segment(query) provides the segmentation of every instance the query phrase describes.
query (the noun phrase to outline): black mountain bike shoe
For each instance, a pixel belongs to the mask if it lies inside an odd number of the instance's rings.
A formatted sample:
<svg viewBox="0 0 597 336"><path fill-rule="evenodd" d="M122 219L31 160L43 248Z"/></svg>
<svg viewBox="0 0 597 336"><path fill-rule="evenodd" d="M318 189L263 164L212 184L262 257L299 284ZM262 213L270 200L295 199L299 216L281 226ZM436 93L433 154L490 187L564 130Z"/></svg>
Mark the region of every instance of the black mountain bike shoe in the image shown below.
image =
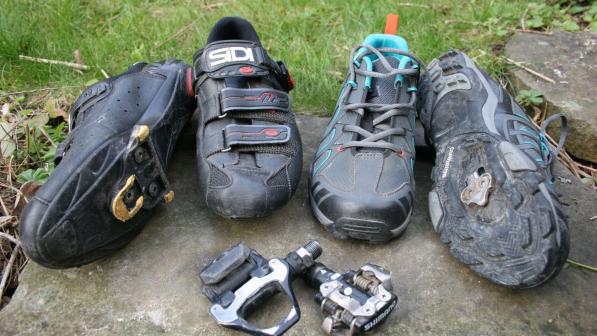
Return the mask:
<svg viewBox="0 0 597 336"><path fill-rule="evenodd" d="M232 218L245 218L262 217L268 215L288 202L295 191L299 181L302 168L302 148L299 133L290 106L290 97L288 93L293 87L293 83L283 61L274 62L266 53L251 23L241 18L225 17L218 21L209 35L206 47L194 55L195 87L198 103L197 158L199 183L208 207L223 217Z"/></svg>
<svg viewBox="0 0 597 336"><path fill-rule="evenodd" d="M436 149L436 165L432 172L433 188L429 195L429 206L432 223L454 256L483 277L503 286L521 288L540 285L556 275L566 260L569 249L568 226L553 187L552 162L563 145L567 131L566 121L560 114L549 118L539 131L508 92L476 66L466 54L451 50L430 63L421 85L425 101L420 116L429 140ZM561 117L562 129L558 147L552 153L545 136L545 126Z"/></svg>
<svg viewBox="0 0 597 336"><path fill-rule="evenodd" d="M71 130L67 140L57 148L55 171L28 204L23 213L20 225L20 236L26 253L34 261L47 267L60 268L82 265L103 257L125 245L140 231L156 205L172 201L174 194L169 185L165 171L180 132L195 107L191 67L179 61L169 61L151 64L141 63L131 66L128 72L100 82L86 89L73 105L69 113Z"/></svg>
<svg viewBox="0 0 597 336"><path fill-rule="evenodd" d="M349 237L376 243L385 242L401 234L407 227L412 211L414 199L414 183L413 168L415 156L414 138L416 93L420 62L408 50L407 42L401 37L388 34L372 34L367 37L362 45L356 47L351 53L347 79L341 90L335 112L326 129L312 165L309 190L311 208L318 221L337 238L344 239Z"/></svg>

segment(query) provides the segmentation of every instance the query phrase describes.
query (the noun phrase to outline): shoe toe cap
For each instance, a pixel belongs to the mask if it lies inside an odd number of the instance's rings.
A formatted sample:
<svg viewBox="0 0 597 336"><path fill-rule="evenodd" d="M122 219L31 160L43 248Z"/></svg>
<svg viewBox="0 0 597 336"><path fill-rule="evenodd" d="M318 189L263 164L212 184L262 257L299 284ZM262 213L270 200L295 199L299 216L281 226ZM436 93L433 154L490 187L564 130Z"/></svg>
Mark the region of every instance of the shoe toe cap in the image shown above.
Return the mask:
<svg viewBox="0 0 597 336"><path fill-rule="evenodd" d="M333 187L320 185L312 192L311 197L312 206L316 216L332 233L343 238L349 237L374 241L386 241L400 234L406 226L412 209L413 198L411 193L405 190L390 196L378 194L349 193L332 189Z"/></svg>
<svg viewBox="0 0 597 336"><path fill-rule="evenodd" d="M64 267L72 257L77 255L78 252L76 243L77 239L76 233L71 222L67 220L59 221L48 209L48 205L40 199L33 198L24 210L21 218L20 227L20 238L26 254L34 261L44 266L54 268Z"/></svg>
<svg viewBox="0 0 597 336"><path fill-rule="evenodd" d="M239 170L230 170L226 173L230 176L228 185L224 187L208 187L206 198L209 207L222 216L230 218L248 218L263 217L268 215L289 201L292 190L290 185L274 182L267 172L256 170ZM285 182L288 178L276 178Z"/></svg>

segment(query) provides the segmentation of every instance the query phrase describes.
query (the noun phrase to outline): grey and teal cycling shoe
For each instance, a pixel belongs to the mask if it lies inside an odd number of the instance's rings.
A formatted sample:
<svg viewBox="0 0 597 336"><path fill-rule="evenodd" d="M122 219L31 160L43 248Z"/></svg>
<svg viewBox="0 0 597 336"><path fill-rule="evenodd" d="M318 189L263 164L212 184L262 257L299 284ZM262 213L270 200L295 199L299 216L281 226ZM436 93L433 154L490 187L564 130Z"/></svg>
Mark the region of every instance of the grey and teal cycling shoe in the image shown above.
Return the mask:
<svg viewBox="0 0 597 336"><path fill-rule="evenodd" d="M288 93L293 87L293 82L283 62L272 60L262 45L254 28L248 21L237 17L225 17L217 22L209 35L207 46L194 56L194 66L198 104L197 159L199 181L207 206L222 216L230 218L245 218L262 217L268 215L288 202L296 189L302 169L302 146L297 126L290 107L291 101Z"/></svg>
<svg viewBox="0 0 597 336"><path fill-rule="evenodd" d="M174 195L167 180L166 171L179 135L195 107L191 68L181 61L170 60L151 64L137 63L122 74L99 82L86 89L72 106L69 113L70 136L56 149L56 169L23 210L20 226L20 237L25 251L32 260L47 267L60 268L82 265L108 255L131 241L141 230L157 205L171 202Z"/></svg>
<svg viewBox="0 0 597 336"><path fill-rule="evenodd" d="M412 212L414 197L414 185L413 168L415 156L414 138L416 94L420 63L408 50L407 42L401 37L388 34L373 34L351 52L347 79L342 87L333 117L326 128L312 165L309 188L312 211L319 222L336 237L344 239L349 237L374 242L384 242L396 237L405 230Z"/></svg>
<svg viewBox="0 0 597 336"><path fill-rule="evenodd" d="M434 227L441 235L442 241L448 244L453 255L481 276L501 285L520 288L537 286L554 277L563 266L569 252L569 239L567 223L554 189L551 171L553 160L563 145L567 131L565 118L559 115L548 118L540 131L536 128L510 94L475 65L466 54L450 50L431 63L421 82L421 92L425 100L420 114L428 139L436 149L436 165L432 172L433 188L429 195L430 216ZM544 132L547 124L562 117L562 130L558 147L552 152L549 148Z"/></svg>

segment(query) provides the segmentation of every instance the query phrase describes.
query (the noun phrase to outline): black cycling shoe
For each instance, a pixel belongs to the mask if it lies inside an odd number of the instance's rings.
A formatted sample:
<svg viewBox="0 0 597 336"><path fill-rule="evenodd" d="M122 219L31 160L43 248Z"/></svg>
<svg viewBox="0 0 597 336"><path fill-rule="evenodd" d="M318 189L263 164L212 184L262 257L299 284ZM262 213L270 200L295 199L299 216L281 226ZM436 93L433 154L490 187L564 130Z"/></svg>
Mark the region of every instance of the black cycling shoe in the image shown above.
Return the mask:
<svg viewBox="0 0 597 336"><path fill-rule="evenodd" d="M554 152L550 151L544 133L546 125L561 116L557 115L548 119L539 132L510 94L475 65L467 55L451 50L432 62L422 80L425 101L420 116L428 137L436 149L436 165L432 172L433 188L429 195L429 206L432 223L441 236L442 241L448 244L453 255L483 277L504 286L520 288L537 286L554 277L563 266L569 250L568 226L553 187L551 168L554 159L564 142L567 128L563 117L560 143Z"/></svg>
<svg viewBox="0 0 597 336"><path fill-rule="evenodd" d="M46 183L42 186L24 210L20 225L20 235L25 252L34 261L47 267L58 268L82 265L103 257L127 244L141 230L156 204L171 202L174 195L170 188L165 171L180 132L195 107L191 67L179 61L170 60L153 64L139 63L130 67L128 72L100 82L86 89L73 105L69 113L71 131L65 142L60 145L56 155L57 167Z"/></svg>
<svg viewBox="0 0 597 336"><path fill-rule="evenodd" d="M415 154L414 135L416 114L415 109L417 85L419 77L419 62L408 50L407 42L401 37L391 34L372 34L367 37L362 45L356 47L351 54L347 79L342 88L335 112L326 129L312 165L309 188L311 208L318 221L337 238L344 239L349 237L378 243L387 241L398 236L406 229L412 212L414 199L414 179L413 170Z"/></svg>
<svg viewBox="0 0 597 336"><path fill-rule="evenodd" d="M300 137L290 106L289 92L294 86L283 62L275 62L268 56L251 24L242 18L226 17L218 21L210 33L206 47L194 55L195 87L198 103L197 157L199 183L208 207L220 215L229 218L248 218L265 216L287 203L295 191L299 181L302 168L302 149Z"/></svg>

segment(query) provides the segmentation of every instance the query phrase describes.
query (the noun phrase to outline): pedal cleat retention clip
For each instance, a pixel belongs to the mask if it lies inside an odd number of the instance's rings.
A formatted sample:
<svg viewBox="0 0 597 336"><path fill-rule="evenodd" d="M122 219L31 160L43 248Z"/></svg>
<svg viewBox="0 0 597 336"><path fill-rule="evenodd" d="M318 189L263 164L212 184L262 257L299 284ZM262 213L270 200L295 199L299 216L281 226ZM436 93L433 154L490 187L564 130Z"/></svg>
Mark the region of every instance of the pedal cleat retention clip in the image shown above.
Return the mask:
<svg viewBox="0 0 597 336"><path fill-rule="evenodd" d="M391 276L388 271L379 266L371 264L366 264L357 271L350 271L342 275L333 271L320 263L315 263L304 276L306 281L315 287L319 288L319 292L315 296L315 301L320 305L323 318L322 328L329 335L352 335L367 332L373 330L385 321L398 304L398 298L392 291Z"/></svg>

